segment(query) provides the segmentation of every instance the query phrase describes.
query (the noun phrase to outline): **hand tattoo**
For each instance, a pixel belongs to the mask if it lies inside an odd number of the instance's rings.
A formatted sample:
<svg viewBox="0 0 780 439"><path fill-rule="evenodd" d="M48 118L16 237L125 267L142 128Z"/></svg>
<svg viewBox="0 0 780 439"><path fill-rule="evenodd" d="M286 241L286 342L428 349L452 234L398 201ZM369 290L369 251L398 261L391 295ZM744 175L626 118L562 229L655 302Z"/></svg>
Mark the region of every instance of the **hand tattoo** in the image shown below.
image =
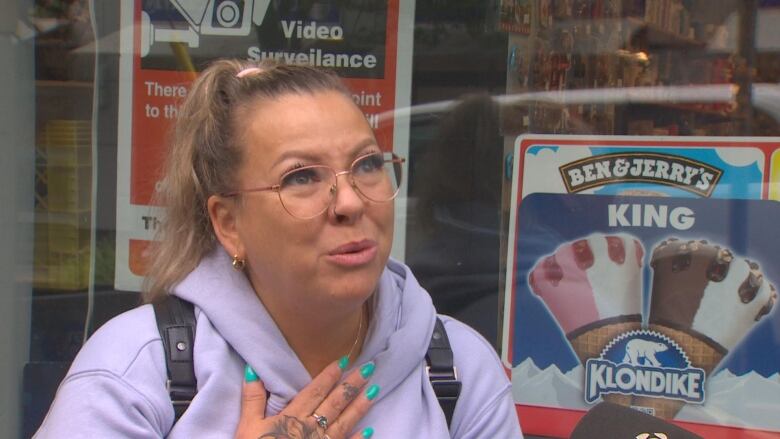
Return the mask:
<svg viewBox="0 0 780 439"><path fill-rule="evenodd" d="M323 439L324 435L319 432L316 427L307 426L303 421L295 417L287 416L283 416L283 418L276 423L273 430L260 436L260 439L266 438L277 439Z"/></svg>
<svg viewBox="0 0 780 439"><path fill-rule="evenodd" d="M359 393L359 388L346 382L342 383L343 389L343 396L346 401L351 401L355 399Z"/></svg>

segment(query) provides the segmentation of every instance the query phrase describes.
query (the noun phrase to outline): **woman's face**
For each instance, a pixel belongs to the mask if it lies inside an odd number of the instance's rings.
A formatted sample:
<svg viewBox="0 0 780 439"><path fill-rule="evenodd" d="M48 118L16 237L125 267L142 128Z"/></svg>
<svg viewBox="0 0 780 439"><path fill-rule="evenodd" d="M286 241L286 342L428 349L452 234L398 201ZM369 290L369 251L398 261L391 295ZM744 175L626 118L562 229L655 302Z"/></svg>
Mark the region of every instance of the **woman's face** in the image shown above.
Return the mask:
<svg viewBox="0 0 780 439"><path fill-rule="evenodd" d="M338 188L328 209L312 219L296 219L285 210L277 193L272 191L243 193L241 202L234 204L237 253L245 256L249 278L256 291L269 309L280 306L293 308L311 305L313 310L322 310L326 307L362 303L374 290L389 255L392 241L394 213L393 202L373 203L362 198L349 184L349 174L337 176ZM337 172L347 170L356 158L371 152L381 152L372 131L358 107L347 96L329 91L312 94L286 94L277 99L259 104L240 115L238 122L244 153L244 162L239 172L237 182L240 189L276 185L285 172L305 165L328 165Z"/></svg>

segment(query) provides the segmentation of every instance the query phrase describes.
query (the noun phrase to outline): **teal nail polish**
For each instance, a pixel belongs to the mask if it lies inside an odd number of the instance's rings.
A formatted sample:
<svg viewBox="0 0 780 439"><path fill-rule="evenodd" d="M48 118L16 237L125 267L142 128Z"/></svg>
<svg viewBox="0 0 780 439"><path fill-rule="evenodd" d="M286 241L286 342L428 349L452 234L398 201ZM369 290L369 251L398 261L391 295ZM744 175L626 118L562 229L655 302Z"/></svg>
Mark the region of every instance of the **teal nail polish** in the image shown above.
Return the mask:
<svg viewBox="0 0 780 439"><path fill-rule="evenodd" d="M254 382L259 380L259 377L250 365L246 364L244 374L245 372L245 381L248 382Z"/></svg>
<svg viewBox="0 0 780 439"><path fill-rule="evenodd" d="M349 357L350 356L346 355L342 357L341 357L338 363L338 367L342 370L344 370L348 367L349 363Z"/></svg>
<svg viewBox="0 0 780 439"><path fill-rule="evenodd" d="M374 429L370 427L366 427L362 432L362 437L366 439L370 438L372 437L374 433Z"/></svg>
<svg viewBox="0 0 780 439"><path fill-rule="evenodd" d="M376 397L379 393L381 387L375 384L368 388L366 392L366 396L368 400L372 400L376 398Z"/></svg>
<svg viewBox="0 0 780 439"><path fill-rule="evenodd" d="M373 375L375 368L375 364L372 362L368 362L361 367L360 372L361 376L365 379L366 379Z"/></svg>

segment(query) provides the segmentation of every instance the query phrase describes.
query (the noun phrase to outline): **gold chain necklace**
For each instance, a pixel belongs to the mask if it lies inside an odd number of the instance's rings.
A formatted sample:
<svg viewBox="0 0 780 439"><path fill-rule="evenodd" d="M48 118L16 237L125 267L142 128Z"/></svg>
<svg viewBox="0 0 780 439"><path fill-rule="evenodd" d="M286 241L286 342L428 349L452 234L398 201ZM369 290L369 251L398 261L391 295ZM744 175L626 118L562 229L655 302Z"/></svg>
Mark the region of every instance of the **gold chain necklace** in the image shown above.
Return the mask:
<svg viewBox="0 0 780 439"><path fill-rule="evenodd" d="M361 306L361 312L359 322L359 326L357 332L356 337L348 354L347 355L347 359L351 359L353 352L357 345L361 334L365 310L363 306Z"/></svg>

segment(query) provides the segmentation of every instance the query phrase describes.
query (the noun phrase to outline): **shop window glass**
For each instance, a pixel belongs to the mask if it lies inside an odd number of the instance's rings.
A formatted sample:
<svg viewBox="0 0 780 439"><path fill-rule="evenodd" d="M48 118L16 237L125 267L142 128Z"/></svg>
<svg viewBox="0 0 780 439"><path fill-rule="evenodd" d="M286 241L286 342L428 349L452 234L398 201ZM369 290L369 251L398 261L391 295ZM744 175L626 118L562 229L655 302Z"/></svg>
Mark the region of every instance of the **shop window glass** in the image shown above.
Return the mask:
<svg viewBox="0 0 780 439"><path fill-rule="evenodd" d="M573 370L579 363L547 302L536 301L534 311L553 316L534 325L515 327L517 285L530 296L533 261L521 262L525 249L530 259L554 256L559 247L518 238L518 231L541 230L519 220L523 192L568 194L587 169L569 171L568 163L588 158L566 142L576 137L602 143L600 153L626 153L637 135L655 140L653 154L679 147L688 164L702 147L723 138L720 171L758 162L756 173L744 172L727 188L713 183L730 181L730 174L708 177L714 188L703 189L672 187L670 174L652 163L653 188L640 183L597 195L653 198L710 200L753 200L757 210L731 212L728 223L750 223L771 200L780 200L780 153L774 153L780 113L780 39L773 30L780 24L780 4L772 0L554 0L303 2L271 2L262 20L256 15L239 25L217 20L193 34L190 28L164 27L166 20L185 15L199 2L172 1L98 2L83 0L5 2L12 13L3 21L3 51L18 64L9 80L3 128L14 135L13 158L4 172L30 184L12 186L29 198L3 194L4 202L15 207L1 246L21 251L3 253L9 263L19 254L25 279L3 287L23 302L8 331L23 329L16 361L3 376L14 397L4 402L20 421L10 423L11 437L31 435L41 420L59 380L87 336L110 318L141 303L137 290L121 286L119 268L136 238L122 235L116 214L131 205L117 196L125 164L121 145L128 137L123 110L122 13L153 10L146 25L178 32L176 41L144 41L142 68L168 70L189 78L209 60L222 56L259 57L271 46L308 62L322 62L323 52L340 50L338 33L344 31L351 51L361 56L346 59L338 72L350 76L350 63L362 64L352 84L363 88L355 96L373 120L388 149L405 147L409 178L400 199L398 252L431 295L439 311L460 318L485 336L519 375L521 360L537 360L534 366L543 371L560 359ZM750 343L706 373L716 373L727 367L744 375L752 371L766 379L779 370L780 319L773 312L755 326ZM758 415L731 412L722 423L731 426L742 415L744 429L780 431L780 427ZM388 62L406 82L365 86L362 81L380 80ZM767 282L778 283L773 261L761 259L760 270ZM232 39L246 23L246 37L257 43L237 51ZM557 237L554 228L534 236L568 245L579 240ZM759 157L743 159L738 147L747 141ZM731 252L751 259L751 247L729 244ZM633 224L630 209L611 219L620 224ZM551 437L555 436L531 420L529 432ZM647 268L656 241L642 243ZM541 351L547 334L554 334L550 355ZM683 419L704 423L705 414L694 412ZM640 312L647 321L652 306L648 297ZM573 160L556 159L550 152L572 153ZM522 147L522 138L534 139L537 150ZM714 164L701 159L693 174ZM589 204L570 203L587 216ZM535 348L524 348L517 337L526 337ZM521 170L534 181L513 180ZM313 33L316 44L308 44L303 32ZM607 227L590 231L613 237ZM153 229L154 211L143 220ZM587 189L616 188L610 182ZM540 331L541 336L524 334L520 329ZM625 143L619 152L609 138ZM770 353L757 360L761 345ZM649 285L652 273L645 271L643 281ZM530 408L545 401L525 401ZM543 216L526 215L545 224ZM390 16L401 24L392 29ZM123 236L127 247L117 250Z"/></svg>

